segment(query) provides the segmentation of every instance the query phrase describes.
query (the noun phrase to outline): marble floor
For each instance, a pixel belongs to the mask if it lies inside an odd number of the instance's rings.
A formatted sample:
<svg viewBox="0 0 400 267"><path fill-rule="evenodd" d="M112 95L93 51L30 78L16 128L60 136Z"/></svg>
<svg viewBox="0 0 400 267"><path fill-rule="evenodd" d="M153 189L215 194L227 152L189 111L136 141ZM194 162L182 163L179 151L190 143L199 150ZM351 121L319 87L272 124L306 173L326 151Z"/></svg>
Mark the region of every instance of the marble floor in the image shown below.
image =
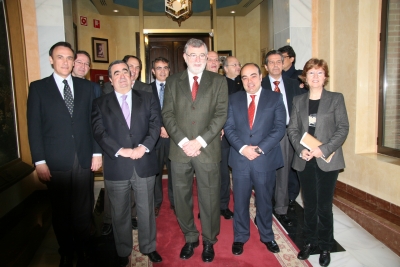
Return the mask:
<svg viewBox="0 0 400 267"><path fill-rule="evenodd" d="M377 267L400 266L400 257L371 235L338 208L334 206L333 210L334 216L334 233L335 239L345 251L331 253L331 262L330 267ZM51 228L37 251L29 266L34 267L44 267L57 266L59 262L59 257L57 253L57 243L52 228ZM95 196L97 197L104 186L103 181L95 181ZM314 266L319 266L318 260L319 254L309 256L309 261ZM302 201L300 196L296 200L299 205L302 206Z"/></svg>

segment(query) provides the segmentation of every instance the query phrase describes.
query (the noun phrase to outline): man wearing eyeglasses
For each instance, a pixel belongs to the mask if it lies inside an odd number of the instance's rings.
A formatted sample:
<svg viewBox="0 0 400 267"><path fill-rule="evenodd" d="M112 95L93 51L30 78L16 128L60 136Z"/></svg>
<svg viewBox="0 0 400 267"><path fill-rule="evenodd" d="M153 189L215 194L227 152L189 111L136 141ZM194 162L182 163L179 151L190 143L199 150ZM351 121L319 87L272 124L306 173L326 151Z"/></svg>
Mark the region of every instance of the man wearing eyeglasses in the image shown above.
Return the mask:
<svg viewBox="0 0 400 267"><path fill-rule="evenodd" d="M76 57L72 71L72 76L80 78L85 79L86 76L90 69L91 61L90 55L85 51L79 49L76 53ZM100 96L101 96L102 91L99 84L93 82L93 87L94 93L96 98Z"/></svg>
<svg viewBox="0 0 400 267"><path fill-rule="evenodd" d="M207 70L216 73L218 73L219 65L220 67L220 62L218 56L218 54L214 51L209 51L207 57L206 71Z"/></svg>
<svg viewBox="0 0 400 267"><path fill-rule="evenodd" d="M185 237L185 243L180 254L180 259L188 259L194 254L194 250L199 244L199 232L194 223L192 190L194 172L196 174L198 196L201 219L203 247L202 258L203 262L212 262L215 255L213 246L217 241L216 237L220 229L220 167L221 153L220 134L227 117L228 97L228 91L226 79L221 75L205 70L208 50L206 45L203 41L196 39L191 39L185 44L183 57L188 67L185 71L172 75L167 79L162 113L164 125L171 139L170 154L175 208L177 218Z"/></svg>
<svg viewBox="0 0 400 267"><path fill-rule="evenodd" d="M268 73L267 77L264 77L261 84L263 88L274 91L283 95L283 99L286 111L286 128L289 123L293 97L302 94L299 84L296 80L282 76L284 58L280 51L272 50L267 53L264 66ZM289 203L288 188L288 179L294 154L294 150L288 139L287 131L280 142L282 153L284 160L284 166L276 171L275 199L274 214L281 223L286 226L293 226L292 220L287 216L287 212Z"/></svg>
<svg viewBox="0 0 400 267"><path fill-rule="evenodd" d="M155 216L158 217L163 198L162 178L163 174L164 164L167 166L168 176L168 195L170 203L170 208L175 210L174 206L174 202L172 184L171 166L171 162L169 158L170 145L170 141L169 136L164 126L162 125L160 135L155 147L158 159L158 174L156 175L154 192ZM152 88L154 96L159 100L160 110L161 110L163 106L165 89L166 84L166 80L170 73L169 60L163 57L159 57L153 60L152 72L156 79L155 81L150 84Z"/></svg>

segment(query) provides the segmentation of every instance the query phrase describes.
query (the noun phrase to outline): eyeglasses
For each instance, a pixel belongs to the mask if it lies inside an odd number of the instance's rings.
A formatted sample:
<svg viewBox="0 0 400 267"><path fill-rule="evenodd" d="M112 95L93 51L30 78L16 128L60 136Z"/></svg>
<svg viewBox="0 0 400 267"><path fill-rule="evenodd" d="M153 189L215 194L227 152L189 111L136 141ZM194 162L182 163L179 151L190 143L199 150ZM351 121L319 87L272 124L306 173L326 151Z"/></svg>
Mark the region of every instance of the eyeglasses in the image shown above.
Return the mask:
<svg viewBox="0 0 400 267"><path fill-rule="evenodd" d="M155 70L158 71L165 70L165 71L169 70L169 67L167 66L163 66L165 67L156 67Z"/></svg>
<svg viewBox="0 0 400 267"><path fill-rule="evenodd" d="M317 72L311 71L306 73L308 74L306 75L312 76L317 75L319 77L323 76L325 73L322 71Z"/></svg>
<svg viewBox="0 0 400 267"><path fill-rule="evenodd" d="M198 57L202 60L206 59L206 55L202 53L202 54L197 55L193 53L191 54L184 53L191 59L194 60Z"/></svg>
<svg viewBox="0 0 400 267"><path fill-rule="evenodd" d="M210 62L215 62L215 63L219 62L219 59L214 59L208 58L207 61Z"/></svg>
<svg viewBox="0 0 400 267"><path fill-rule="evenodd" d="M80 65L85 65L83 66L89 68L90 66L90 64L89 63L85 63L81 61L75 61L75 64Z"/></svg>
<svg viewBox="0 0 400 267"><path fill-rule="evenodd" d="M268 65L281 65L282 63L282 61L280 60L276 60L278 61L268 61Z"/></svg>
<svg viewBox="0 0 400 267"><path fill-rule="evenodd" d="M238 66L239 67L243 66L239 63L237 64L226 65L226 66L230 66L237 67Z"/></svg>

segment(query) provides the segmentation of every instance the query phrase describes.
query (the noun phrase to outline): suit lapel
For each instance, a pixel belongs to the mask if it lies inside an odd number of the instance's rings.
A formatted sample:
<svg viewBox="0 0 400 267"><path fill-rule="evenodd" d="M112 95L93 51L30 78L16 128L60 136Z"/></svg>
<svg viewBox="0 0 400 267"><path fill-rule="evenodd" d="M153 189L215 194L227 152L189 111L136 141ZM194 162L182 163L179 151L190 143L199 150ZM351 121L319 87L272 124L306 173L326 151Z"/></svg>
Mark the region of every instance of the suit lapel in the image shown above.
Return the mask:
<svg viewBox="0 0 400 267"><path fill-rule="evenodd" d="M318 108L316 120L316 126L315 133L316 137L318 132L319 134L320 127L317 126L322 125L322 121L321 114L328 114L328 110L330 106L331 98L328 97L327 92L324 88L322 91L322 92Z"/></svg>
<svg viewBox="0 0 400 267"><path fill-rule="evenodd" d="M302 95L298 102L300 104L299 107L301 118L301 120L303 124L303 128L306 133L308 131L309 121L309 93ZM300 133L303 134L305 133Z"/></svg>
<svg viewBox="0 0 400 267"><path fill-rule="evenodd" d="M141 109L142 102L142 98L139 92L135 90L132 90L132 104L131 121L131 125L130 129L133 129L134 119L135 114L138 114L140 109Z"/></svg>
<svg viewBox="0 0 400 267"><path fill-rule="evenodd" d="M66 105L62 95L56 83L53 75L50 75L48 81L49 86L48 88L50 89L49 93L55 96L50 98L52 99L52 101L56 100L57 101L60 103L61 104L59 104L62 110L69 115L70 115L69 111ZM74 111L75 109L75 97L74 99Z"/></svg>
<svg viewBox="0 0 400 267"><path fill-rule="evenodd" d="M253 129L257 127L257 125L259 125L262 115L262 107L268 106L267 105L268 99L266 94L262 88L259 98L260 96L257 107L255 121L254 119L253 125ZM246 113L247 115L247 112Z"/></svg>
<svg viewBox="0 0 400 267"><path fill-rule="evenodd" d="M73 111L73 116L74 118L75 114L79 114L78 110L80 107L80 105L78 104L82 103L83 93L84 88L81 88L80 81L74 78L72 78L73 86L74 87L73 92L74 90L73 96L74 94L73 100L74 104Z"/></svg>
<svg viewBox="0 0 400 267"><path fill-rule="evenodd" d="M249 124L248 113L247 96L246 92L242 92L244 93L240 93L244 96L240 97L239 104L238 108L239 112L241 115L246 126L243 126L248 128L250 128ZM253 124L254 126L254 123Z"/></svg>
<svg viewBox="0 0 400 267"><path fill-rule="evenodd" d="M119 104L116 94L113 92L112 91L109 95L107 102L107 104L109 108L111 111L122 124L126 126L127 129L129 129L124 116L122 112L122 110Z"/></svg>
<svg viewBox="0 0 400 267"><path fill-rule="evenodd" d="M183 95L188 98L189 101L192 101L192 98L190 84L188 76L187 70L182 73L182 74L179 81L178 82L180 89Z"/></svg>

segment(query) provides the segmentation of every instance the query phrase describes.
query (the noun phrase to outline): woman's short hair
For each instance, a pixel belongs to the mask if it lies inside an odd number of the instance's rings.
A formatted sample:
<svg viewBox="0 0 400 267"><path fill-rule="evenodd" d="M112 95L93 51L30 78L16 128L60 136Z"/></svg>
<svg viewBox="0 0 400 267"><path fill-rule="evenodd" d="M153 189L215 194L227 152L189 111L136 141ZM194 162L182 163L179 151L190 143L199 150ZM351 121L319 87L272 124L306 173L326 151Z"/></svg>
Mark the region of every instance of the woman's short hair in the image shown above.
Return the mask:
<svg viewBox="0 0 400 267"><path fill-rule="evenodd" d="M325 74L325 76L324 87L329 81L329 69L326 61L322 59L314 58L309 59L304 66L301 76L300 74L299 77L307 86L306 79L307 73L310 69L317 68L322 68Z"/></svg>

